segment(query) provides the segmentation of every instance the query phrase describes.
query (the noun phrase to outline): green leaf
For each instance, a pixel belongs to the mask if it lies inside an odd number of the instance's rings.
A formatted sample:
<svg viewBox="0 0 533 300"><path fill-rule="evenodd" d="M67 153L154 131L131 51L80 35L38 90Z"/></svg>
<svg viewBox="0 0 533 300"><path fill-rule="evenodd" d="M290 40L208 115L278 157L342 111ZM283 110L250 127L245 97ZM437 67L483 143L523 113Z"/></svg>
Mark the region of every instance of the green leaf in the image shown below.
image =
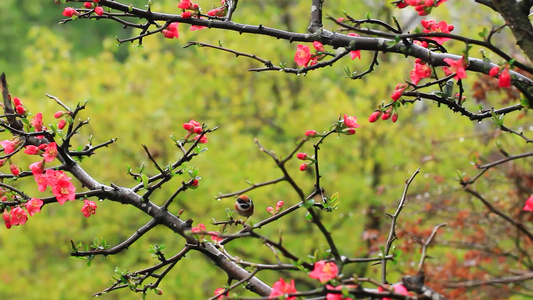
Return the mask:
<svg viewBox="0 0 533 300"><path fill-rule="evenodd" d="M484 39L486 38L488 34L488 30L487 28L483 28L483 30L477 34L479 35L479 36Z"/></svg>
<svg viewBox="0 0 533 300"><path fill-rule="evenodd" d="M146 174L142 174L141 177L141 179L143 183L144 188L147 189L149 184L148 181L148 176Z"/></svg>

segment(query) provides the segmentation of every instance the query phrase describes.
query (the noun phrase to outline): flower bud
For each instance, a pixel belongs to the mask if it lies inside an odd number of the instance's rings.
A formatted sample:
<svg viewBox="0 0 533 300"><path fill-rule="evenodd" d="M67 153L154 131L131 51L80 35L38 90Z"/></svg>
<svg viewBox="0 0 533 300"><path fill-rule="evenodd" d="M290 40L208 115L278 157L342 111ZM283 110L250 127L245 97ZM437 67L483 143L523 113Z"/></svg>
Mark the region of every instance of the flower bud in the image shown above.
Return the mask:
<svg viewBox="0 0 533 300"><path fill-rule="evenodd" d="M381 114L381 111L376 111L372 113L369 117L369 122L372 123L377 121Z"/></svg>
<svg viewBox="0 0 533 300"><path fill-rule="evenodd" d="M318 132L314 130L308 130L305 132L305 136L314 137L318 134Z"/></svg>
<svg viewBox="0 0 533 300"><path fill-rule="evenodd" d="M304 163L300 165L299 169L300 171L304 171L306 170L308 165L307 163Z"/></svg>
<svg viewBox="0 0 533 300"><path fill-rule="evenodd" d="M308 158L308 154L304 153L299 153L296 155L298 159L303 160L307 159Z"/></svg>

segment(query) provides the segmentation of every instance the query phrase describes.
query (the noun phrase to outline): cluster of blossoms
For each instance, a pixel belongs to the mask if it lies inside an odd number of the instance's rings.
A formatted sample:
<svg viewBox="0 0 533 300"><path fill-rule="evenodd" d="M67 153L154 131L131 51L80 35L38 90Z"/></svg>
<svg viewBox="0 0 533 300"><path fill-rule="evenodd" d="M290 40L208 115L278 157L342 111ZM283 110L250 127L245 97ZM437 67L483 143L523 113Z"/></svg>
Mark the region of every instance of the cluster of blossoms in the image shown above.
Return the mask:
<svg viewBox="0 0 533 300"><path fill-rule="evenodd" d="M399 8L404 8L408 6L413 6L417 12L420 16L428 15L434 7L437 7L444 2L448 1L446 0L400 0L393 3Z"/></svg>
<svg viewBox="0 0 533 300"><path fill-rule="evenodd" d="M501 67L497 66L494 67L489 70L489 75L492 77L498 76L499 73L499 75L498 79L500 89L501 88L509 88L511 85L511 77L509 71L509 67L507 66L502 69L501 71Z"/></svg>
<svg viewBox="0 0 533 300"><path fill-rule="evenodd" d="M331 280L337 278L339 270L334 262L319 261L315 263L313 271L308 274L310 278L317 279L322 283L326 283ZM294 279L287 283L282 277L281 279L273 284L272 291L269 296L270 298L277 297L285 297L282 299L295 300L297 296L291 295L299 292L295 289ZM341 293L328 293L326 296L326 300L348 300L353 298L347 297ZM402 284L397 284L393 286L395 292L405 296L409 295L407 290ZM334 286L326 284L326 287L331 290L336 290L340 291L344 288L356 288L356 285L344 286L342 285ZM224 291L219 289L219 293L215 292L216 296ZM217 299L223 299L222 297ZM382 299L388 299L387 297Z"/></svg>
<svg viewBox="0 0 533 300"><path fill-rule="evenodd" d="M180 0L180 3L176 6L180 9L182 9L181 17L185 19L193 18L197 18L201 19L201 7L196 3L192 2L189 0ZM179 38L178 29L178 23L173 21L166 29L162 30L162 34L167 38ZM211 17L224 17L227 13L227 8L225 0L221 0L221 6L217 8L212 9L207 12L207 15ZM206 28L206 26L192 25L191 24L190 31L200 30Z"/></svg>
<svg viewBox="0 0 533 300"><path fill-rule="evenodd" d="M7 209L4 210L3 215L4 222L7 229L11 228L13 226L21 225L25 224L28 219L27 214L32 216L36 213L40 212L43 204L42 199L32 198L24 204L25 209L26 207L27 212L21 207L18 206L13 208L9 213ZM4 201L5 197L6 196L2 197L2 201Z"/></svg>
<svg viewBox="0 0 533 300"><path fill-rule="evenodd" d="M372 113L369 117L369 122L372 123L376 122L381 117L382 120L385 121L389 119L394 123L398 120L398 113L395 112L396 108L396 106L391 106L385 111L377 110Z"/></svg>
<svg viewBox="0 0 533 300"><path fill-rule="evenodd" d="M357 118L353 116L347 114L343 114L345 115L337 121L332 127L338 134L352 135L356 133L355 129L361 127L357 122ZM301 152L297 154L297 158L301 160L308 161L300 165L299 170L304 172L309 166L315 164L316 160L314 156L310 156L306 153ZM323 135L314 130L308 130L305 132L305 136L310 137L319 137Z"/></svg>
<svg viewBox="0 0 533 300"><path fill-rule="evenodd" d="M280 212L284 204L284 202L282 201L278 201L276 204L275 208L271 207L270 206L265 209L272 215L274 215Z"/></svg>
<svg viewBox="0 0 533 300"><path fill-rule="evenodd" d="M92 0L92 2L87 1L83 4L86 9L94 9L94 13L100 16L102 16L104 11L103 7L99 6L97 6L97 3L101 0ZM75 8L71 7L65 7L63 11L63 16L68 17L70 18L74 16L78 16L80 14Z"/></svg>
<svg viewBox="0 0 533 300"><path fill-rule="evenodd" d="M446 24L448 23L444 21L437 22L433 20L421 20L421 25L422 25L424 29L423 30L424 33L446 33L448 34L455 29L453 25ZM448 37L428 37L438 43L439 45L443 45L442 44L451 39Z"/></svg>
<svg viewBox="0 0 533 300"><path fill-rule="evenodd" d="M294 60L298 66L303 67L307 67L308 65L312 66L316 64L326 56L326 52L323 44L318 41L315 41L312 43L316 53L311 53L309 46L300 44L297 45L297 49L295 55ZM351 58L353 60L357 58L361 59L360 50L355 50L350 52ZM354 33L349 33L348 36L359 36L358 34Z"/></svg>
<svg viewBox="0 0 533 300"><path fill-rule="evenodd" d="M193 134L198 134L192 139L194 140L198 140L199 138L199 143L206 143L208 142L207 137L204 133L202 136L203 130L202 125L198 122L192 119L187 123L183 123L183 128L188 131L187 135L185 136L185 140L186 140Z"/></svg>
<svg viewBox="0 0 533 300"><path fill-rule="evenodd" d="M211 240L216 243L217 243L223 240L223 238L219 236L220 233L216 231L208 231L207 232L206 227L204 224L200 223L198 226L191 228L191 232L194 234L196 234L201 238L199 239L204 239L204 236L206 233L211 236Z"/></svg>
<svg viewBox="0 0 533 300"><path fill-rule="evenodd" d="M58 154L58 145L54 142L48 142L43 139L45 135L36 135L36 139L41 139L42 144L34 145L25 145L24 140L19 137L14 137L13 139L0 141L4 154L7 158L0 161L0 167L9 161L10 167L10 171L15 177L19 176L21 171L19 167L12 162L12 157L20 151L25 154L39 156L43 159L28 165L37 184L38 190L43 193L49 186L58 203L63 204L67 201L73 201L76 197L75 193L76 189L71 181L72 178L67 176L63 171L51 169L45 169L45 164L53 162L56 158ZM28 219L27 215L33 216L35 213L39 212L44 202L40 199L34 198L24 202L20 197L11 195L11 200L20 202L20 204L11 208L8 207L3 209L3 217L6 227L9 228L14 225L20 225L25 224ZM38 133L47 129L43 123L43 115L39 112L32 119L28 128L32 131ZM81 212L87 217L95 213L96 207L96 203L85 199ZM13 97L13 103L19 114L27 114L22 102L19 98ZM54 114L54 118L60 118L71 113L59 111ZM63 129L67 121L61 119L56 128ZM1 202L9 200L2 189L1 194Z"/></svg>

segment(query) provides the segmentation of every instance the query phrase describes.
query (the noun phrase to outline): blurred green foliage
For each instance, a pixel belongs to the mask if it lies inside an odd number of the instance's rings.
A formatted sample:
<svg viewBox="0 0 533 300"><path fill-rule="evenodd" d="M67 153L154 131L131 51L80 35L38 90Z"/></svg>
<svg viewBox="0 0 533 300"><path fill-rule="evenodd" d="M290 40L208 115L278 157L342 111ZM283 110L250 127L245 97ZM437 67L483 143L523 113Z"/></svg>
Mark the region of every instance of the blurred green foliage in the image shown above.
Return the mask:
<svg viewBox="0 0 533 300"><path fill-rule="evenodd" d="M95 144L118 136L118 142L83 160L82 165L99 182L130 186L137 184L126 173L128 166L150 165L140 144L145 144L162 166L180 157L169 135L184 136L182 124L192 119L221 128L209 136L208 150L189 164L200 170L200 188L181 194L170 208L175 212L184 208L183 218L207 224L208 230L219 230L209 222L226 218L225 209L233 207L233 199L216 199L217 195L246 188L248 181L255 183L282 176L270 158L258 150L254 138L280 156L288 155L307 129L325 130L344 113L358 116L361 127L354 136L331 137L320 149L322 183L329 195L339 192L341 205L334 213L320 213L344 255L367 256L366 242L360 238L370 210L378 207L382 226L388 226L388 219L382 212L393 212L407 178L421 165L422 173L415 180L412 191L447 194L458 188L455 179L457 171L476 173L468 161L472 152L484 155L495 148L491 137L484 132L493 126L488 122L478 125L429 103L417 104L401 110L398 123L380 121L371 125L365 120L381 101L388 102L395 85L407 78L414 60L398 56L380 55L381 64L375 72L355 82L344 78L343 66L362 73L371 61L371 53L362 53L362 61L344 60L332 67L298 76L274 72L251 73L247 69L260 66L258 62L210 49L196 47L182 48L186 41L210 42L291 65L296 45L266 37L211 30L189 32L188 25L181 25L179 40L168 40L159 35L144 39L143 48L128 44L116 47L115 35L129 36L132 32L110 22L79 21L57 26L63 7L44 2L4 0L0 4L1 25L9 24L10 30L2 30L0 48L0 71L6 72L12 96L20 96L32 113L43 112L45 123L55 123L52 114L61 108L43 94L50 93L72 107L88 99L88 107L81 115L92 120L75 139L75 147L82 147L93 134ZM5 299L89 299L91 294L109 286L115 268L132 271L157 263L148 252L150 244L165 244L168 257L185 242L165 228L157 228L120 255L96 258L90 268L82 260L68 259L70 241L89 243L102 236L111 244L118 244L149 219L133 208L106 201L98 203L97 215L87 219L81 215L81 202L45 206L28 224L0 232L0 288ZM192 254L178 264L162 284L165 299L204 299L226 283L226 276L198 254ZM304 32L307 26L308 1L240 1L235 21ZM303 258L326 246L324 240L306 220L302 209L260 232L274 239L283 231L284 246ZM264 209L282 199L288 206L298 202L296 193L286 184L279 184L250 192L258 211L249 221L256 222L269 215ZM338 17L345 10L362 19L369 10L373 17L389 19L394 12L409 20L410 13L392 11L392 6L375 0L370 8L362 2L346 1L327 2L328 13ZM269 249L256 240L239 240L226 246L228 251L248 261L276 261ZM457 33L475 37L481 28L461 29L473 15L453 12L473 10L470 4L451 4L435 12L456 25ZM310 172L298 172L299 161L290 161L291 174L307 192L312 190L315 181ZM399 220L417 220L425 200L414 197ZM179 182L189 178L182 176L154 194L150 200L160 204L171 195ZM403 269L419 257L419 253L406 253L388 278L397 281ZM348 266L344 273L373 276L379 273L379 267ZM177 12L176 1L154 1L154 11ZM106 299L137 298L131 292L125 290L105 295ZM516 137L501 136L500 140L510 149L519 150ZM265 272L259 278L272 284L281 275ZM300 276L298 287L305 288L310 279ZM34 182L21 183L20 188L33 189ZM198 1L205 9L219 3ZM462 46L457 44L450 49L460 54ZM314 150L309 142L303 150L310 153ZM465 82L467 87L476 79L474 75ZM474 101L469 99L466 106L475 107ZM430 228L438 223L422 224ZM131 1L137 6L145 2Z"/></svg>

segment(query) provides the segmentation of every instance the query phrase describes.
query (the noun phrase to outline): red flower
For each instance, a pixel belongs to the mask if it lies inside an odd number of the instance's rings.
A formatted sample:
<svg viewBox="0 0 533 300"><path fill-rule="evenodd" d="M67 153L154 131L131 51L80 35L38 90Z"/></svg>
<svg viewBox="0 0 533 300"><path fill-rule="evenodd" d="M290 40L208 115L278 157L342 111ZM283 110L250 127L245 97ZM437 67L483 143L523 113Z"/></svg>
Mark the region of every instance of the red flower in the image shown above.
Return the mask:
<svg viewBox="0 0 533 300"><path fill-rule="evenodd" d="M305 132L305 136L313 137L317 135L318 133L317 131L313 130L308 130Z"/></svg>
<svg viewBox="0 0 533 300"><path fill-rule="evenodd" d="M266 208L267 212L268 212L272 215L276 215L275 214L274 208L269 206L269 207Z"/></svg>
<svg viewBox="0 0 533 300"><path fill-rule="evenodd" d="M175 38L179 38L178 25L180 24L177 22L172 22L174 23L170 23L166 29L162 30L162 34L167 38L171 38L169 39Z"/></svg>
<svg viewBox="0 0 533 300"><path fill-rule="evenodd" d="M4 210L3 215L3 220L4 218L5 225L7 229L11 228L11 217L8 211L6 210Z"/></svg>
<svg viewBox="0 0 533 300"><path fill-rule="evenodd" d="M95 202L85 199L81 211L85 217L89 218L91 214L95 214L97 207L95 203Z"/></svg>
<svg viewBox="0 0 533 300"><path fill-rule="evenodd" d="M22 225L26 223L27 219L27 215L26 211L19 207L16 207L11 210L11 225Z"/></svg>
<svg viewBox="0 0 533 300"><path fill-rule="evenodd" d="M64 204L67 200L72 201L75 199L75 191L76 189L70 180L72 179L68 176L62 171L57 171L48 169L45 173L45 179L48 185L52 186L52 192L60 204Z"/></svg>
<svg viewBox="0 0 533 300"><path fill-rule="evenodd" d="M350 116L346 114L345 113L343 117L344 123L344 125L349 128L359 128L360 126L361 125L357 124L357 118L353 116Z"/></svg>
<svg viewBox="0 0 533 300"><path fill-rule="evenodd" d="M391 119L394 124L398 119L398 115L399 114L395 113L393 114Z"/></svg>
<svg viewBox="0 0 533 300"><path fill-rule="evenodd" d="M356 58L361 59L361 57L360 50L354 50L356 51L351 51L350 54L352 60L354 60ZM349 36L359 37L359 35L355 33L348 33L348 37Z"/></svg>
<svg viewBox="0 0 533 300"><path fill-rule="evenodd" d="M376 111L372 113L369 117L369 122L371 123L376 122L379 118L381 114L381 111Z"/></svg>
<svg viewBox="0 0 533 300"><path fill-rule="evenodd" d="M281 209L283 207L284 203L283 201L278 201L276 204L276 213L278 213Z"/></svg>
<svg viewBox="0 0 533 300"><path fill-rule="evenodd" d="M398 86L395 87L395 91L391 94L391 98L393 101L397 101L403 94L403 93L408 86L407 84L400 84L402 83L396 85Z"/></svg>
<svg viewBox="0 0 533 300"><path fill-rule="evenodd" d="M18 143L13 142L15 141L7 140L3 140L5 141L0 141L0 145L4 148L4 154L7 155L13 153L18 145Z"/></svg>
<svg viewBox="0 0 533 300"><path fill-rule="evenodd" d="M206 26L195 25L191 25L190 30L191 31L201 30L207 28Z"/></svg>
<svg viewBox="0 0 533 300"><path fill-rule="evenodd" d="M201 136L201 137L200 139L200 135L197 135L194 139L194 140L198 140L199 138L199 143L208 143L207 136L205 135Z"/></svg>
<svg viewBox="0 0 533 300"><path fill-rule="evenodd" d="M48 183L47 178L45 175L41 174L34 174L34 178L38 186L38 190L41 192L43 192L47 189Z"/></svg>
<svg viewBox="0 0 533 300"><path fill-rule="evenodd" d="M297 64L299 66L307 66L311 58L310 50L308 46L300 44L297 44L297 49L294 60Z"/></svg>
<svg viewBox="0 0 533 300"><path fill-rule="evenodd" d="M40 151L38 147L33 145L27 145L29 146L25 146L25 148L24 153L30 155L35 155L39 154L39 150Z"/></svg>
<svg viewBox="0 0 533 300"><path fill-rule="evenodd" d="M408 290L402 285L400 284L396 284L394 285L393 286L394 292L405 296L408 296L409 294ZM385 297L381 299L384 300L391 300L393 299ZM378 287L378 291L382 291L384 290L380 287Z"/></svg>
<svg viewBox="0 0 533 300"><path fill-rule="evenodd" d="M328 293L326 296L326 300L350 300L351 298L344 297L343 294L338 294ZM326 285L327 288L330 289L338 290L342 290L343 286L341 285L340 285L336 287L330 285Z"/></svg>
<svg viewBox="0 0 533 300"><path fill-rule="evenodd" d="M43 161L38 161L40 162L36 162L29 165L29 167L32 172L32 174L36 175L37 174L42 174L44 169L43 166Z"/></svg>
<svg viewBox="0 0 533 300"><path fill-rule="evenodd" d="M297 298L294 296L288 296L288 297L285 295L293 293L297 293L297 291L294 284L294 280L291 279L291 280L290 284L285 282L281 277L280 280L274 283L271 294L269 296L270 298L274 297L285 296L286 296L287 297L284 299L289 300L294 300Z"/></svg>
<svg viewBox="0 0 533 300"><path fill-rule="evenodd" d="M19 169L15 164L11 164L10 166L10 170L11 172L14 176L18 176L20 174L20 170Z"/></svg>
<svg viewBox="0 0 533 300"><path fill-rule="evenodd" d="M523 209L525 211L532 211L533 213L533 195L531 195L526 201L524 206Z"/></svg>
<svg viewBox="0 0 533 300"><path fill-rule="evenodd" d="M32 216L36 213L41 212L41 208L43 204L43 202L41 199L33 198L24 204L27 210L29 215Z"/></svg>
<svg viewBox="0 0 533 300"><path fill-rule="evenodd" d="M89 2L84 2L84 7L88 9L91 9L93 7L93 3Z"/></svg>
<svg viewBox="0 0 533 300"><path fill-rule="evenodd" d="M336 277L338 273L338 269L335 263L333 262L317 261L314 266L314 270L310 273L309 272L309 277L316 279L323 283L328 281Z"/></svg>
<svg viewBox="0 0 533 300"><path fill-rule="evenodd" d="M100 16L102 16L104 11L102 7L99 6L95 8L95 13Z"/></svg>
<svg viewBox="0 0 533 300"><path fill-rule="evenodd" d="M304 171L306 170L308 165L307 163L304 163L300 165L299 169L300 171Z"/></svg>
<svg viewBox="0 0 533 300"><path fill-rule="evenodd" d="M421 79L430 77L432 72L430 68L423 61L419 59L416 59L414 68L410 73L410 77L412 82L416 85Z"/></svg>
<svg viewBox="0 0 533 300"><path fill-rule="evenodd" d="M454 30L454 26L453 25L449 25L444 21L437 23L435 21L431 20L421 20L421 23L424 28L423 31L425 33L437 32L438 33L449 33ZM429 37L429 39L431 39L441 45L446 41L450 40L450 38L444 37Z"/></svg>
<svg viewBox="0 0 533 300"><path fill-rule="evenodd" d="M183 9L193 9L193 2L192 4L190 0L181 0L177 7Z"/></svg>
<svg viewBox="0 0 533 300"><path fill-rule="evenodd" d="M453 78L457 80L466 78L467 74L465 69L467 66L465 62L464 57L463 57L458 60L454 60L449 58L444 58L444 62L446 62L456 74Z"/></svg>
<svg viewBox="0 0 533 300"><path fill-rule="evenodd" d="M217 8L209 10L207 13L208 16L214 16L221 17L225 16L226 12L226 11L225 7L219 7L221 8Z"/></svg>
<svg viewBox="0 0 533 300"><path fill-rule="evenodd" d="M499 76L499 87L504 88L509 88L511 85L511 77L508 69L507 67L503 69Z"/></svg>
<svg viewBox="0 0 533 300"><path fill-rule="evenodd" d="M326 52L325 51L324 47L322 43L318 41L314 41L313 43L313 47L314 47L316 51L322 52Z"/></svg>
<svg viewBox="0 0 533 300"><path fill-rule="evenodd" d="M36 131L40 131L44 128L42 120L43 117L42 113L38 112L32 119L31 123L33 127L34 127Z"/></svg>
<svg viewBox="0 0 533 300"><path fill-rule="evenodd" d="M223 240L225 238L223 238L219 236L219 232L214 231L210 231L208 232L211 237L211 240L216 243L217 243Z"/></svg>
<svg viewBox="0 0 533 300"><path fill-rule="evenodd" d="M192 13L189 11L184 11L181 15L181 17L185 19L190 18L192 17Z"/></svg>
<svg viewBox="0 0 533 300"><path fill-rule="evenodd" d="M63 16L67 17L71 17L75 15L78 15L78 13L74 8L70 7L66 7L63 12Z"/></svg>
<svg viewBox="0 0 533 300"><path fill-rule="evenodd" d="M298 159L303 160L307 159L308 155L307 153L299 153L296 155Z"/></svg>
<svg viewBox="0 0 533 300"><path fill-rule="evenodd" d="M54 113L54 118L58 118L62 117L62 115L66 112L60 111L56 111L58 112Z"/></svg>
<svg viewBox="0 0 533 300"><path fill-rule="evenodd" d="M58 153L57 150L57 145L54 141L46 146L45 151L43 155L45 162L50 162L54 161Z"/></svg>
<svg viewBox="0 0 533 300"><path fill-rule="evenodd" d="M215 296L217 296L216 298L217 300L224 299L225 299L227 295L227 291L225 294L225 289L223 288L217 288L214 293Z"/></svg>

